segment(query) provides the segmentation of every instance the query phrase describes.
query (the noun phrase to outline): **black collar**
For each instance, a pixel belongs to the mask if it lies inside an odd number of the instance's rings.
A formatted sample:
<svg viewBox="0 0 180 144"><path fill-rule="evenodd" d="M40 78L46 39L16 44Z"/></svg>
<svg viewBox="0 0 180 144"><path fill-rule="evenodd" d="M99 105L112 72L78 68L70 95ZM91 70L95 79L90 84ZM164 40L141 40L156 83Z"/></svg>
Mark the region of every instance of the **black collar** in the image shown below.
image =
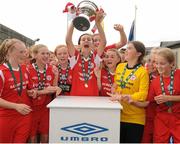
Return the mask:
<svg viewBox="0 0 180 144"><path fill-rule="evenodd" d="M127 63L126 67L128 69L133 69L137 67L137 66L141 64L139 63L133 66L134 67L129 67Z"/></svg>

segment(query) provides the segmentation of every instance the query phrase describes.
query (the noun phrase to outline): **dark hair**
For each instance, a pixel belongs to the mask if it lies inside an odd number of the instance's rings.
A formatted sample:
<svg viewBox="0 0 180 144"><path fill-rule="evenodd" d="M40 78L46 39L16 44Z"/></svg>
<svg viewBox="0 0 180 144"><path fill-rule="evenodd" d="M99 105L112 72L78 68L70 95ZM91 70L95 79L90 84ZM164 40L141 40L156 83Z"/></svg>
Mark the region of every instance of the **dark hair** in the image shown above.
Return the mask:
<svg viewBox="0 0 180 144"><path fill-rule="evenodd" d="M142 42L138 41L131 41L128 43L132 43L134 46L137 52L140 52L141 54L138 59L138 63L142 63L143 58L145 54L145 46Z"/></svg>
<svg viewBox="0 0 180 144"><path fill-rule="evenodd" d="M80 45L80 43L82 36L86 35L90 35L91 37L91 34L85 33L81 35L78 40L78 45Z"/></svg>

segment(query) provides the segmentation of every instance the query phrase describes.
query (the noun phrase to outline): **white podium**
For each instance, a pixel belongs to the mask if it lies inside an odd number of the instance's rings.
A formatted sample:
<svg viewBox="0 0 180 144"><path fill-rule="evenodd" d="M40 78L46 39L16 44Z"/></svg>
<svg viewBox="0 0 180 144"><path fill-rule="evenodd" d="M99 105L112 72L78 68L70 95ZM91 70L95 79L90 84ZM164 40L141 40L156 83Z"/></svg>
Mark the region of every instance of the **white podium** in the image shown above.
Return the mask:
<svg viewBox="0 0 180 144"><path fill-rule="evenodd" d="M50 117L49 140L50 143L119 143L120 129L120 111L122 107L119 102L113 102L109 100L109 97L91 97L83 96L85 97L79 96L60 96L52 101L48 106L50 109Z"/></svg>

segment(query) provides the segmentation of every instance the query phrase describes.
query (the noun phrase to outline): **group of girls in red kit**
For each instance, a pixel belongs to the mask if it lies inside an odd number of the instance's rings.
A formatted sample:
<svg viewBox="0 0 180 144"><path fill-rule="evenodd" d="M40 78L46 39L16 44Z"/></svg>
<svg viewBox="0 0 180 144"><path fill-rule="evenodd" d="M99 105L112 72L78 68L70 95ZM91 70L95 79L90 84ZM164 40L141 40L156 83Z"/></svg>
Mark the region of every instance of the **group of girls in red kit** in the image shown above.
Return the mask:
<svg viewBox="0 0 180 144"><path fill-rule="evenodd" d="M151 52L149 63L144 66L142 62L145 52L145 48L144 44L138 41L134 41L128 42L124 55L125 61L122 58L117 48L124 46L127 41L122 25L115 25L115 30L120 31L121 41L106 48L106 39L104 31L101 25L101 20L103 16L102 12L98 11L96 15L95 21L99 34L93 35L85 33L79 37L78 46L72 42L74 29L73 23L69 26L66 37L66 45L59 45L55 48L54 53L51 53L46 45L41 44L33 45L29 50L23 42L17 39L7 39L2 42L0 46L0 143L23 143L27 142L34 143L40 142L44 143L48 143L49 135L49 110L47 106L55 97L63 95L64 96L110 96L110 100L115 101L119 101L123 107L121 113L120 128L121 132L120 137L120 142L124 143L129 142L145 143L158 142L169 142L171 138L175 142L180 142L180 137L179 133L180 129L179 122L180 92L180 71L175 66L175 56L171 49L165 48L160 48L155 53ZM29 59L28 51L33 59ZM52 58L49 54L54 54Z"/></svg>
<svg viewBox="0 0 180 144"><path fill-rule="evenodd" d="M0 51L1 55L0 62L0 122L0 143L24 143L28 141L31 142L37 142L37 133L40 134L40 142L48 142L49 116L49 110L45 107L52 99L52 94L59 95L61 90L57 85L58 75L57 77L58 71L48 64L48 60L49 52L45 45L38 45L33 47L32 50L33 56L35 60L34 64L29 64L28 66L24 64L27 58L27 49L25 45L22 41L15 39L5 39L0 46Z"/></svg>

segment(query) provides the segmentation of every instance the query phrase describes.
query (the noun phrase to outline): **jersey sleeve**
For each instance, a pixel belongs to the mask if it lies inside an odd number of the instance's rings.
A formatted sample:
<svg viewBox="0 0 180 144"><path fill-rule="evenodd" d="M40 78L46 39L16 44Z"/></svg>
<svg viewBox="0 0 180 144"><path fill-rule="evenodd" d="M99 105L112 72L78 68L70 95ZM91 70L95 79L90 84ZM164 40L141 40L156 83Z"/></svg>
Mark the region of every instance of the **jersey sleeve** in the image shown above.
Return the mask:
<svg viewBox="0 0 180 144"><path fill-rule="evenodd" d="M106 50L111 49L116 48L116 44L115 43L110 45L109 45L105 47L104 51L108 51Z"/></svg>

